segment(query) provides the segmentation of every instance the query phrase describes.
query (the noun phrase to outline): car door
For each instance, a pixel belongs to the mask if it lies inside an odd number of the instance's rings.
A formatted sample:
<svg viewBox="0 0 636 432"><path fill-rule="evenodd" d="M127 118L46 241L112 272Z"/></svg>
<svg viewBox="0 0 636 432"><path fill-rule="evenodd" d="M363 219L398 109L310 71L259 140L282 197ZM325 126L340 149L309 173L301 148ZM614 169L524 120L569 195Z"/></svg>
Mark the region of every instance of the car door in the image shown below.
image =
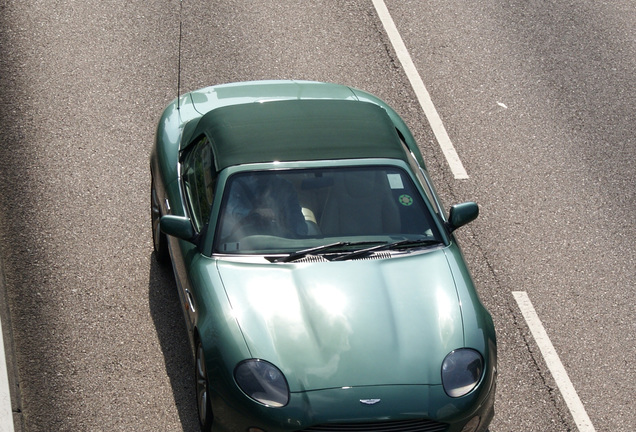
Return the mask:
<svg viewBox="0 0 636 432"><path fill-rule="evenodd" d="M208 137L202 136L195 139L193 144L187 147L182 158L181 171L181 179L185 208L192 222L196 236L202 236L206 229L210 215L216 181L216 173L214 167L213 154ZM177 249L173 248L173 258L180 299L183 306L189 331L195 325L198 310L193 286L191 269L200 254L200 250L194 243L182 240L175 240L179 243Z"/></svg>

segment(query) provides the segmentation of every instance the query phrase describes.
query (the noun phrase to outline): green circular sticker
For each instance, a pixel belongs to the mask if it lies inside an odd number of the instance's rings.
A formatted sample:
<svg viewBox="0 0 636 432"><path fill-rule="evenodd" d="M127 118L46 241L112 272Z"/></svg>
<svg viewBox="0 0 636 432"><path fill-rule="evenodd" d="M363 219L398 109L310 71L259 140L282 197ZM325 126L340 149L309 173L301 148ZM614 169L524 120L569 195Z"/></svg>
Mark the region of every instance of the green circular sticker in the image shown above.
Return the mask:
<svg viewBox="0 0 636 432"><path fill-rule="evenodd" d="M405 206L409 206L413 204L413 200L411 196L409 195L404 194L400 196L399 199L400 204L404 205Z"/></svg>

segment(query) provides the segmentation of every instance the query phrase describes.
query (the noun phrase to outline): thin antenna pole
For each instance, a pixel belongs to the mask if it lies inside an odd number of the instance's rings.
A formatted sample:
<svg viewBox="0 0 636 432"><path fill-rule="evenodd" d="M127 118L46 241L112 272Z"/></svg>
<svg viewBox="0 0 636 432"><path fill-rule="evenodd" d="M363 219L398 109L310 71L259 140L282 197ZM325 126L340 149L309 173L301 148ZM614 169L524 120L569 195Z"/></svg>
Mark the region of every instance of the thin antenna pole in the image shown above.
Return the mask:
<svg viewBox="0 0 636 432"><path fill-rule="evenodd" d="M181 59L181 55L182 33L182 0L180 0L179 19L179 30L178 53L178 71L177 94L177 111L180 107L180 87Z"/></svg>

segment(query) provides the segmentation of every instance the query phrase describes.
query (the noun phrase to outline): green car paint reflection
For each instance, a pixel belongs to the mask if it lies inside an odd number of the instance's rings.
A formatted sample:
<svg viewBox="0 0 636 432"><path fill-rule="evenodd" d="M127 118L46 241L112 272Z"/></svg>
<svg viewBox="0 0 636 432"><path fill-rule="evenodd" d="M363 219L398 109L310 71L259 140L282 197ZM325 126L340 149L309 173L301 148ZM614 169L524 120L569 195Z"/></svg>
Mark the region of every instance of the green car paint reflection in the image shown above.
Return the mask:
<svg viewBox="0 0 636 432"><path fill-rule="evenodd" d="M265 81L208 87L182 96L167 107L160 121L151 157L153 238L156 258L172 264L195 356L199 418L202 430L251 431L411 430L456 432L485 431L492 418L496 383L496 340L492 319L480 302L452 231L477 217L478 207L473 202L453 206L447 218L440 205L413 137L397 113L369 93L339 85L296 81Z"/></svg>

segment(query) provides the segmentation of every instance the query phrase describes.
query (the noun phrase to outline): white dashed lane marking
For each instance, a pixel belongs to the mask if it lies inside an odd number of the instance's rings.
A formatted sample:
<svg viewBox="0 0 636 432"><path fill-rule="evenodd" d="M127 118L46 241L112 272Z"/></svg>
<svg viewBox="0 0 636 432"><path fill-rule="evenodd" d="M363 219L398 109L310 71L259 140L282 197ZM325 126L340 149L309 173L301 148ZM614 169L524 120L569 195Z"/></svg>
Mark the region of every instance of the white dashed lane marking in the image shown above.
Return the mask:
<svg viewBox="0 0 636 432"><path fill-rule="evenodd" d="M14 432L13 417L9 384L6 359L4 347L4 343L1 321L0 324L0 432Z"/></svg>
<svg viewBox="0 0 636 432"><path fill-rule="evenodd" d="M419 103L427 118L455 179L468 179L468 175L449 137L441 119L435 107L419 73L416 68L408 51L386 6L383 0L373 0L373 3L396 53L414 90Z"/></svg>
<svg viewBox="0 0 636 432"><path fill-rule="evenodd" d="M560 391L567 405L580 432L595 432L595 429L570 379L535 310L526 292L512 292L513 295L531 332Z"/></svg>

